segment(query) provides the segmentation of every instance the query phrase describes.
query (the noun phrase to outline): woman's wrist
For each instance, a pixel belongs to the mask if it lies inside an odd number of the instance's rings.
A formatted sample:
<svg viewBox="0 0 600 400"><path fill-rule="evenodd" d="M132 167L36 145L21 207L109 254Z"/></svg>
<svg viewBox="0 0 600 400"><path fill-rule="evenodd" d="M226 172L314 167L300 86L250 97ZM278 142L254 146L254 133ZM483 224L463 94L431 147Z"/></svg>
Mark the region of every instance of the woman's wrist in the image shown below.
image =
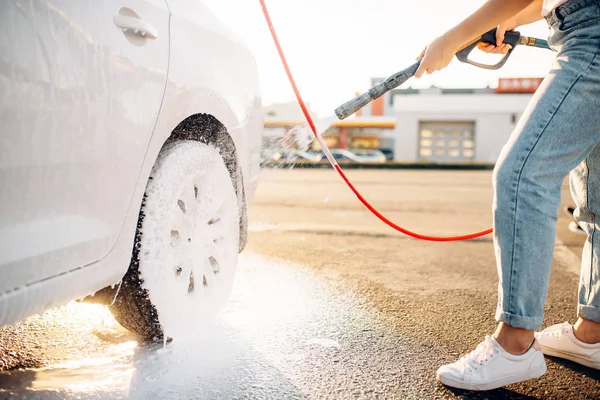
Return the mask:
<svg viewBox="0 0 600 400"><path fill-rule="evenodd" d="M478 36L476 35L472 35L466 27L460 24L451 29L444 35L444 39L453 47L458 49L471 42Z"/></svg>

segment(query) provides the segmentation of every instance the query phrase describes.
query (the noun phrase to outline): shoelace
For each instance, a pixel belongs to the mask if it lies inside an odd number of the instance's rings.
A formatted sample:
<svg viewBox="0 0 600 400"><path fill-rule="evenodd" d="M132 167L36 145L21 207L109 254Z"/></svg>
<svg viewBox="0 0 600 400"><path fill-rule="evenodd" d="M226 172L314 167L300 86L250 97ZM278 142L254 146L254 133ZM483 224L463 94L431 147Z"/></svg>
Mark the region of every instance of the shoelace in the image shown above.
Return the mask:
<svg viewBox="0 0 600 400"><path fill-rule="evenodd" d="M498 350L495 348L494 343L491 336L486 336L484 341L478 345L476 349L461 358L460 361L466 364L468 368L469 372L476 370L481 366L485 365L493 358L495 354L498 354Z"/></svg>
<svg viewBox="0 0 600 400"><path fill-rule="evenodd" d="M568 334L571 328L571 325L567 323L562 323L564 324L560 325L560 329L555 329L548 331L543 331L539 333L540 335L545 336L552 336L556 338L558 338L562 335Z"/></svg>

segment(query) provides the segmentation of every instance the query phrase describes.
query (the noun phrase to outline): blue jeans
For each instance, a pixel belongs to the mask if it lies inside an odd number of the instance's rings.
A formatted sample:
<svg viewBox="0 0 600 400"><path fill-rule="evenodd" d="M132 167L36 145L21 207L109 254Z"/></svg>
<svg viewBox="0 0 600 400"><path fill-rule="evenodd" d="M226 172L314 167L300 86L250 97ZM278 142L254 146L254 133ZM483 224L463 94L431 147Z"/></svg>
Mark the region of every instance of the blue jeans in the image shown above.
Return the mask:
<svg viewBox="0 0 600 400"><path fill-rule="evenodd" d="M541 328L553 256L556 226L562 183L569 172L571 189L577 208L574 215L588 234L582 257L578 312L581 317L600 323L600 197L600 0L569 0L546 17L550 28L549 43L557 53L550 72L536 92L506 145L502 151L493 174L494 193L494 244L499 276L499 295L496 319L515 327L532 330Z"/></svg>

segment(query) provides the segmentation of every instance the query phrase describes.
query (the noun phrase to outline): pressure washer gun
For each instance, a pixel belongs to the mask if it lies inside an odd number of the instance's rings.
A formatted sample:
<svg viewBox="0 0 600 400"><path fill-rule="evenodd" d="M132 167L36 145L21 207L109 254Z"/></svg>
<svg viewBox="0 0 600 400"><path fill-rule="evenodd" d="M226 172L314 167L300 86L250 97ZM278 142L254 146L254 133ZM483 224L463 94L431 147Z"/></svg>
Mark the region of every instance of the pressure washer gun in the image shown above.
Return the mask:
<svg viewBox="0 0 600 400"><path fill-rule="evenodd" d="M522 45L546 49L550 49L546 40L531 37L523 36L517 31L506 31L503 43L511 45L511 47L506 55L496 64L490 65L475 61L469 57L474 49L481 43L486 44L496 44L496 27L463 47L455 54L458 60L481 68L493 70L501 68L506 62L517 45ZM390 76L383 82L374 86L365 93L347 102L335 109L335 113L340 120L344 119L351 115L387 92L399 86L413 76L420 65L420 60L409 67Z"/></svg>

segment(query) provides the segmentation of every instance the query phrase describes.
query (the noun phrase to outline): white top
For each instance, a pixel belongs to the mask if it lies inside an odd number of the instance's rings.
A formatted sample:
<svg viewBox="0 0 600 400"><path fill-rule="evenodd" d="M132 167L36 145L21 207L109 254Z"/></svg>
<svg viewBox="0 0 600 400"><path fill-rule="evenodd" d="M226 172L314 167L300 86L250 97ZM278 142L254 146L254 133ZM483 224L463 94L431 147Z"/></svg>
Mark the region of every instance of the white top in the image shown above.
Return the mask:
<svg viewBox="0 0 600 400"><path fill-rule="evenodd" d="M569 0L545 0L543 1L542 12L542 16L546 16L550 14L554 9L563 4L567 2Z"/></svg>

